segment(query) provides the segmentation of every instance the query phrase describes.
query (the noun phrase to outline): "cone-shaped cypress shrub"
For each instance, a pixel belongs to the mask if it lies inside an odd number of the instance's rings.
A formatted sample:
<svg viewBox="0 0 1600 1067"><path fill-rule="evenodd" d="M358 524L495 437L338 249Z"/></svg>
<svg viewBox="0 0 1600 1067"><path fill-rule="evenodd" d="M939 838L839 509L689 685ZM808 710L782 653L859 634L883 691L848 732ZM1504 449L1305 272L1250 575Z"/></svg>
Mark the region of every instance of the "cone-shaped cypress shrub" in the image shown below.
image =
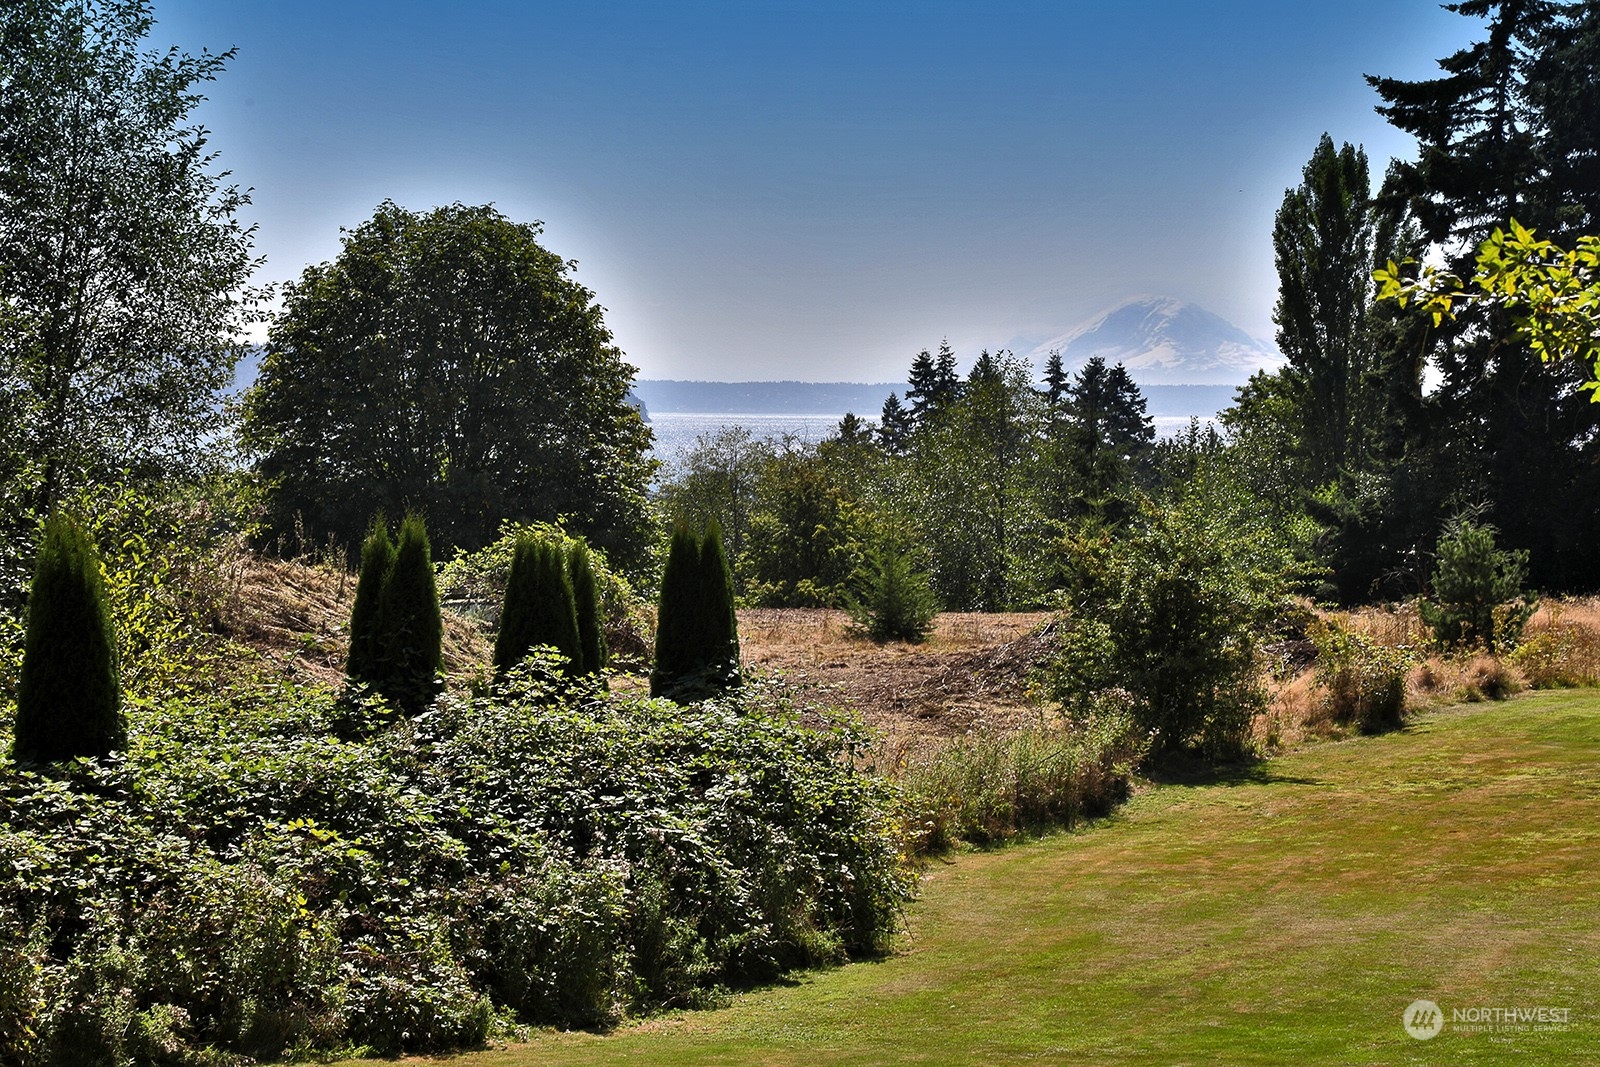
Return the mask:
<svg viewBox="0 0 1600 1067"><path fill-rule="evenodd" d="M379 603L382 590L394 567L396 549L389 536L384 519L380 512L373 520L362 548L359 574L350 624L350 643L347 661L347 675L352 681L371 682L376 680L380 659L380 637L377 631Z"/></svg>
<svg viewBox="0 0 1600 1067"><path fill-rule="evenodd" d="M380 592L376 623L380 662L374 682L381 692L405 710L417 712L435 696L436 679L442 660L442 619L427 533L422 517L409 513L401 525L394 565Z"/></svg>
<svg viewBox="0 0 1600 1067"><path fill-rule="evenodd" d="M707 525L706 533L700 544L699 574L704 660L720 688L734 688L740 685L739 667L740 649L737 626L733 577L724 547L720 524L713 519Z"/></svg>
<svg viewBox="0 0 1600 1067"><path fill-rule="evenodd" d="M599 585L587 545L581 541L574 541L567 554L568 571L574 598L582 657L581 674L600 675L604 671L607 655L601 612Z"/></svg>
<svg viewBox="0 0 1600 1067"><path fill-rule="evenodd" d="M697 537L682 525L676 529L663 576L657 631L656 660L651 676L651 696L664 696L684 702L713 696L739 685L739 647L732 580L718 524L712 521L704 537Z"/></svg>
<svg viewBox="0 0 1600 1067"><path fill-rule="evenodd" d="M570 677L583 673L583 654L574 597L564 554L558 544L528 537L517 542L507 585L506 598L494 654L496 672L503 675L535 646L550 645L567 658L566 672Z"/></svg>
<svg viewBox="0 0 1600 1067"><path fill-rule="evenodd" d="M663 573L658 611L654 666L650 675L652 697L673 695L686 677L693 673L699 663L696 603L698 597L699 541L684 524L675 527Z"/></svg>
<svg viewBox="0 0 1600 1067"><path fill-rule="evenodd" d="M105 594L96 553L79 523L59 513L48 521L40 547L29 598L24 657L19 677L13 759L23 763L46 763L107 754L125 744L115 633L105 605Z"/></svg>

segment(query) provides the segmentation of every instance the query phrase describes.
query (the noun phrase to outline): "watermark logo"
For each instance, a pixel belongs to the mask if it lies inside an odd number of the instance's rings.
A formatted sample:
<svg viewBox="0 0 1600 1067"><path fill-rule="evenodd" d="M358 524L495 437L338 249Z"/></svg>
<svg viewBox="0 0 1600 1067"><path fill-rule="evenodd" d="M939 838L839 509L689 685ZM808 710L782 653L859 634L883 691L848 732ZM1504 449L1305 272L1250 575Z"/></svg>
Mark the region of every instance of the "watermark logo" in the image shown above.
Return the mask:
<svg viewBox="0 0 1600 1067"><path fill-rule="evenodd" d="M1437 1004L1430 1000L1420 999L1411 1003L1404 1011L1402 1021L1405 1031L1413 1038L1419 1040L1428 1040L1436 1036L1442 1030L1444 1023L1443 1013Z"/></svg>

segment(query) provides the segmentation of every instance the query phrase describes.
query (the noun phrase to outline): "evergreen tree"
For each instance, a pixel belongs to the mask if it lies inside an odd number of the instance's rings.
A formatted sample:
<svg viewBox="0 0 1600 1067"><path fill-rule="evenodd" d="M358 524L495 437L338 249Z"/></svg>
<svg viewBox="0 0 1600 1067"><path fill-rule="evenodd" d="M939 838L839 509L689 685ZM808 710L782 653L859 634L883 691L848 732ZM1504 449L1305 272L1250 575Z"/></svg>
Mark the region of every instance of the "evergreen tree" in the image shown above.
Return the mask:
<svg viewBox="0 0 1600 1067"><path fill-rule="evenodd" d="M703 537L698 537L683 523L675 527L662 582L658 618L655 662L651 674L651 695L682 701L702 699L739 686L739 648L732 579L718 526L713 519Z"/></svg>
<svg viewBox="0 0 1600 1067"><path fill-rule="evenodd" d="M608 653L603 625L600 589L588 546L581 541L575 541L568 551L568 569L575 605L579 642L582 652L582 673L589 675L602 675L605 669Z"/></svg>
<svg viewBox="0 0 1600 1067"><path fill-rule="evenodd" d="M1438 542L1432 599L1420 601L1420 612L1442 648L1482 646L1492 653L1508 651L1516 646L1534 606L1524 594L1522 584L1527 571L1528 553L1497 550L1494 528L1461 518L1453 519Z"/></svg>
<svg viewBox="0 0 1600 1067"><path fill-rule="evenodd" d="M886 537L869 550L857 577L857 590L847 603L846 608L855 624L873 640L880 643L895 640L917 643L925 641L932 628L937 611L937 602L927 575L914 569L910 552L898 537Z"/></svg>
<svg viewBox="0 0 1600 1067"><path fill-rule="evenodd" d="M495 673L503 675L537 646L550 646L566 658L565 674L574 677L587 672L585 651L580 631L575 596L567 560L559 545L533 536L520 538L514 550L502 615L494 650Z"/></svg>
<svg viewBox="0 0 1600 1067"><path fill-rule="evenodd" d="M1144 467L1155 441L1153 422L1146 413L1146 400L1121 363L1108 369L1103 357L1091 357L1066 391L1067 424L1065 434L1065 460L1073 475L1077 504L1073 511L1101 518L1120 518L1128 511L1125 499L1135 474Z"/></svg>
<svg viewBox="0 0 1600 1067"><path fill-rule="evenodd" d="M901 404L900 398L892 391L883 406L877 433L879 442L885 451L892 455L900 455L904 450L915 425L914 414Z"/></svg>
<svg viewBox="0 0 1600 1067"><path fill-rule="evenodd" d="M908 378L908 387L905 399L916 427L923 427L958 398L961 392L954 354L947 339L940 343L938 357L933 357L925 348L915 357Z"/></svg>
<svg viewBox="0 0 1600 1067"><path fill-rule="evenodd" d="M378 632L378 613L382 590L393 570L395 559L395 547L390 538L384 518L381 513L373 518L361 551L360 568L350 623L350 640L346 669L347 676L355 682L372 682L377 679L381 658L381 638Z"/></svg>
<svg viewBox="0 0 1600 1067"><path fill-rule="evenodd" d="M96 554L80 524L58 512L47 524L38 554L30 593L24 652L17 692L17 714L12 756L18 763L51 763L79 757L103 756L125 744L115 633L106 608L104 589Z"/></svg>
<svg viewBox="0 0 1600 1067"><path fill-rule="evenodd" d="M1049 353L1044 373L1045 395L1053 408L1060 406L1064 401L1070 381L1070 374L1064 370L1063 361L1059 350L1052 349Z"/></svg>
<svg viewBox="0 0 1600 1067"><path fill-rule="evenodd" d="M697 603L699 590L698 574L700 553L699 540L685 523L677 523L674 528L662 576L659 600L654 661L650 679L652 697L671 696L681 681L693 673L698 663Z"/></svg>
<svg viewBox="0 0 1600 1067"><path fill-rule="evenodd" d="M710 676L721 690L740 686L740 646L737 628L733 575L724 547L720 525L714 519L708 523L699 547L698 573L699 583L699 607L702 614L703 657Z"/></svg>
<svg viewBox="0 0 1600 1067"><path fill-rule="evenodd" d="M393 566L379 596L376 625L380 660L375 683L383 694L407 711L418 712L434 697L442 658L442 621L428 537L423 519L414 513L406 516L401 526Z"/></svg>

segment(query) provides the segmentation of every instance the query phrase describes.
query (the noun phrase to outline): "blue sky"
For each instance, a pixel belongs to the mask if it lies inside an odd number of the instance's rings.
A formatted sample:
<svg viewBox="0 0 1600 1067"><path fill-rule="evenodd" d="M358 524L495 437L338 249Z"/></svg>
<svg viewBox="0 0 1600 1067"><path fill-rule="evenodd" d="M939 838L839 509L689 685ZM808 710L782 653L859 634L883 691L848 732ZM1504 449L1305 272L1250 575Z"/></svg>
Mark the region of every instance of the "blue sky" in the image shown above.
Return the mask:
<svg viewBox="0 0 1600 1067"><path fill-rule="evenodd" d="M1363 73L1417 78L1437 74L1436 60L1475 39L1479 25L1423 0L1176 2L646 2L421 2L352 0L154 0L156 43L239 52L201 110L222 164L253 191L263 281L282 281L338 254L339 228L360 224L385 197L418 211L453 201L494 204L517 221L543 220L546 248L580 263L575 277L594 290L618 342L644 378L899 380L915 352L948 336L965 365L982 347L1024 349L1129 296L1152 293L1194 300L1268 341L1276 282L1269 240L1273 214L1323 133L1366 146L1375 173L1414 146L1377 117Z"/></svg>

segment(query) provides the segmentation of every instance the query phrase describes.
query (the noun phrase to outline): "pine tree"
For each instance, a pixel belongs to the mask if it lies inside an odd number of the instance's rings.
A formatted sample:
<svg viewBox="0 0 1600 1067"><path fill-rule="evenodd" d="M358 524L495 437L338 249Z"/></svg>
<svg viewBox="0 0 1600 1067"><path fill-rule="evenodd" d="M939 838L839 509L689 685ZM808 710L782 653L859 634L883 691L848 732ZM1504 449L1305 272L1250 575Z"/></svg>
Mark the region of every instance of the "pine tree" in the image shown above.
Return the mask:
<svg viewBox="0 0 1600 1067"><path fill-rule="evenodd" d="M372 682L376 680L380 662L380 637L377 631L379 604L382 590L393 570L395 559L395 547L389 536L385 520L381 513L373 518L361 554L360 569L350 623L350 641L346 669L347 676L354 682Z"/></svg>
<svg viewBox="0 0 1600 1067"><path fill-rule="evenodd" d="M30 594L24 653L17 691L17 716L12 756L18 763L51 763L75 758L105 755L125 744L115 633L107 611L97 555L79 523L59 513L49 520L40 546Z"/></svg>
<svg viewBox="0 0 1600 1067"><path fill-rule="evenodd" d="M898 539L887 538L869 550L857 577L858 591L847 603L846 609L857 626L871 639L881 643L893 640L920 643L927 639L937 612L937 602L927 575L913 569L910 554Z"/></svg>
<svg viewBox="0 0 1600 1067"><path fill-rule="evenodd" d="M885 451L893 455L901 454L906 447L915 424L913 413L901 404L900 399L896 393L891 392L882 409L877 433L879 442Z"/></svg>
<svg viewBox="0 0 1600 1067"><path fill-rule="evenodd" d="M1481 645L1491 652L1505 652L1517 645L1534 606L1524 594L1522 584L1527 571L1528 553L1496 549L1494 528L1459 517L1451 521L1439 539L1433 581L1433 599L1419 602L1422 616L1443 649Z"/></svg>
<svg viewBox="0 0 1600 1067"><path fill-rule="evenodd" d="M442 662L442 621L428 537L422 517L408 513L401 526L393 567L380 592L377 621L380 668L375 683L383 694L408 711L419 711L433 698L437 687L436 677Z"/></svg>
<svg viewBox="0 0 1600 1067"><path fill-rule="evenodd" d="M600 590L588 547L583 541L575 541L567 553L568 570L576 611L576 620L581 652L581 673L588 675L603 675L608 651L602 622Z"/></svg>

